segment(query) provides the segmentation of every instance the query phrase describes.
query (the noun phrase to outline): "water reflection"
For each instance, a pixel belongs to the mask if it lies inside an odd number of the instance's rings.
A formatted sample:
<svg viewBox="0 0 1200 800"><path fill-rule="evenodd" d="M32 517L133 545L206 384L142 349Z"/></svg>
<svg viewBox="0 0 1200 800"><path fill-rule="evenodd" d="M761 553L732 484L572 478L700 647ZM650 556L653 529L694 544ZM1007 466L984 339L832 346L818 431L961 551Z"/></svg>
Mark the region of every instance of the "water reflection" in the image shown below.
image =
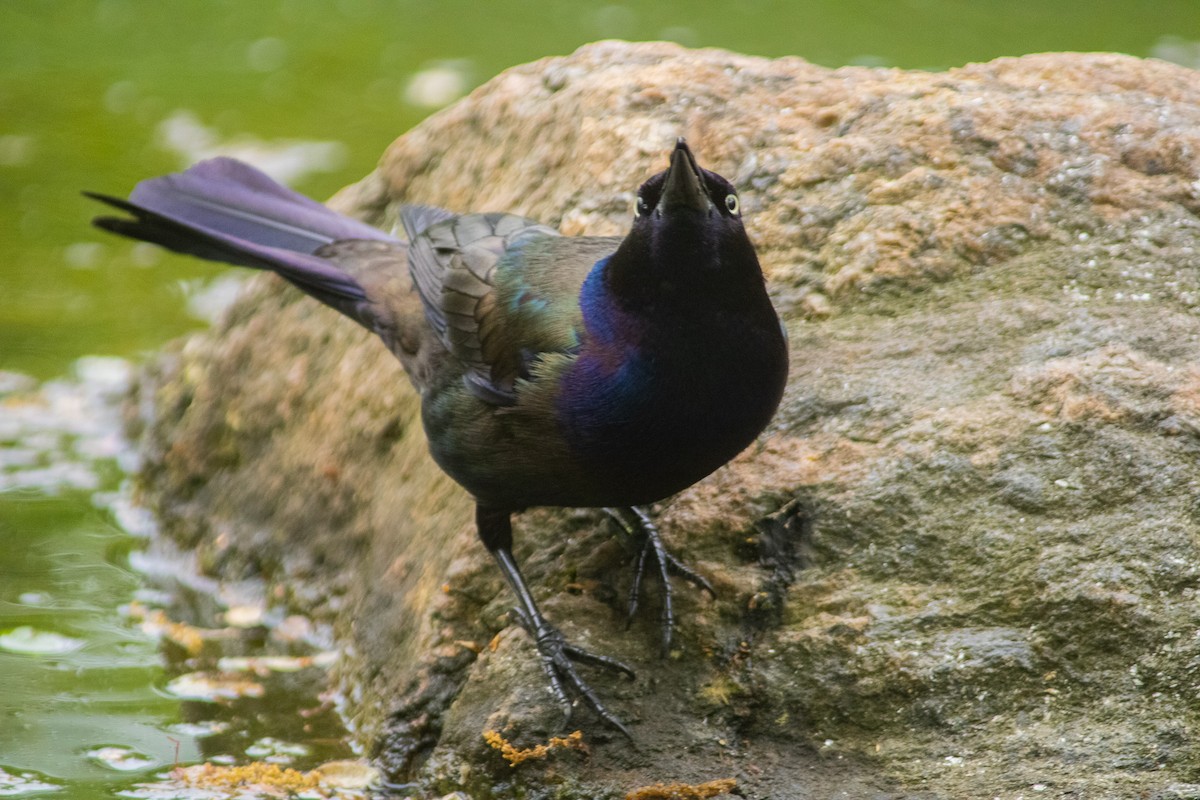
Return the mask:
<svg viewBox="0 0 1200 800"><path fill-rule="evenodd" d="M103 786L114 772L142 772L173 763L176 748L163 731L178 719L178 703L155 690L165 671L155 640L121 618L118 608L138 594L142 581L128 566L126 556L137 541L98 500L113 500L123 469L134 465L119 436L117 398L127 389L129 364L115 359L86 359L76 363L71 377L37 386L32 380L8 374L0 382L0 550L4 555L0 585L0 672L5 678L0 707L0 792L23 794L66 781L86 797L91 785ZM180 757L195 759L200 753L194 737L178 737ZM115 747L130 755L118 759Z"/></svg>
<svg viewBox="0 0 1200 800"><path fill-rule="evenodd" d="M130 366L121 360L90 358L75 363L68 378L42 384L12 373L0 374L0 660L0 795L21 796L62 789L79 800L146 791L137 786L166 779L174 766L205 761L228 764L258 761L304 768L351 755L331 697L325 696L325 671L335 660L327 633L310 621L268 608L254 586L223 586L196 576L185 558L147 540L155 525L146 511L130 505L122 484L137 460L120 435L119 400L127 392ZM236 686L255 686L255 691L232 691Z"/></svg>

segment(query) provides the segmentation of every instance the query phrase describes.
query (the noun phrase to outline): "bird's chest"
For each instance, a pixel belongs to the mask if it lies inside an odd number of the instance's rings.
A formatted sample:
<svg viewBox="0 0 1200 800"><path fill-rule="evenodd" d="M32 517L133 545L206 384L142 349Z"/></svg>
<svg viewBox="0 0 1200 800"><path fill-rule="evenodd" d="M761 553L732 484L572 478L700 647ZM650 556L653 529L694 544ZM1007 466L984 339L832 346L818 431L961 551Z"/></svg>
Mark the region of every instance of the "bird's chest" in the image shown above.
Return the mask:
<svg viewBox="0 0 1200 800"><path fill-rule="evenodd" d="M773 410L777 397L770 370L757 363L763 358L753 341L678 337L662 339L655 347L585 350L563 381L557 410L564 437L571 450L624 496L635 496L627 504L654 501L685 488L729 460L754 439Z"/></svg>

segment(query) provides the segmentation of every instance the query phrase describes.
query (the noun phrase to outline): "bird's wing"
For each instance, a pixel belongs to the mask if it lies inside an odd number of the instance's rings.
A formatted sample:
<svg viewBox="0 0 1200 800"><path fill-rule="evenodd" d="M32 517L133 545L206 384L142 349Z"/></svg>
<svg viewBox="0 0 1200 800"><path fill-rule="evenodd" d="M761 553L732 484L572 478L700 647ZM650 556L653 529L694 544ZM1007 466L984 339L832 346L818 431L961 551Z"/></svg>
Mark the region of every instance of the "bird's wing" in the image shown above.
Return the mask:
<svg viewBox="0 0 1200 800"><path fill-rule="evenodd" d="M475 396L497 406L515 403L517 379L525 376L528 363L540 353L569 351L578 345L578 290L589 264L577 264L578 259L560 259L554 254L562 244L579 241L559 236L555 230L529 219L509 214L489 213L441 218L423 227L410 241L409 264L428 321L449 352L465 366L464 381ZM426 208L404 221L410 233L432 216Z"/></svg>
<svg viewBox="0 0 1200 800"><path fill-rule="evenodd" d="M409 242L414 240L427 229L436 223L451 219L459 215L454 212L439 207L423 205L405 205L400 208L399 217Z"/></svg>

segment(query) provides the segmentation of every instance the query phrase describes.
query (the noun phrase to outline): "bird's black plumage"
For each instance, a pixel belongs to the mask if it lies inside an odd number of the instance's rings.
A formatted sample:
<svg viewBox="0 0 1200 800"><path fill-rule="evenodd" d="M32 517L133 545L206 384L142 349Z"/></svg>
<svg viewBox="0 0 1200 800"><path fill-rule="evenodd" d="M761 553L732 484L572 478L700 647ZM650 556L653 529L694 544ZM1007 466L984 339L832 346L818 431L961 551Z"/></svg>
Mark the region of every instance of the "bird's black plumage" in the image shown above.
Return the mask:
<svg viewBox="0 0 1200 800"><path fill-rule="evenodd" d="M556 697L569 709L569 694L576 694L613 726L629 733L575 670L575 661L629 671L624 665L571 646L540 612L512 554L512 514L537 505L602 507L644 539L630 605L633 609L644 565L653 562L664 584L664 649L669 646L672 621L669 573L708 585L667 553L651 521L636 506L662 499L705 477L745 448L766 425L781 399L787 372L786 340L767 294L757 257L742 225L737 192L725 178L701 168L681 138L666 169L641 185L633 227L625 237L563 237L551 228L512 214L460 214L420 205L401 210L407 242L335 213L231 159L214 159L177 174L139 183L128 201L92 193L129 216L97 218L98 227L208 259L273 271L378 334L401 361L421 395L423 421L433 457L476 500L478 532L518 597L518 616L533 637Z"/></svg>

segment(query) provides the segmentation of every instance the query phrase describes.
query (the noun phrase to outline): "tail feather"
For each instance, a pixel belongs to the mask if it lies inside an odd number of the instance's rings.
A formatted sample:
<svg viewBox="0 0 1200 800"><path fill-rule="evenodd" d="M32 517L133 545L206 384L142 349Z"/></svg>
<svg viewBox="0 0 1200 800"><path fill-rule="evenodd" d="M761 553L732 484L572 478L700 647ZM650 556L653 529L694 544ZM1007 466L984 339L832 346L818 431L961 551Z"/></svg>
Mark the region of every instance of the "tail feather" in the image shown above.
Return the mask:
<svg viewBox="0 0 1200 800"><path fill-rule="evenodd" d="M130 202L168 217L262 245L309 253L332 241L348 239L391 239L371 226L342 216L319 203L282 186L260 171L242 162L228 158L215 158L197 164L186 171L140 182L130 196Z"/></svg>
<svg viewBox="0 0 1200 800"><path fill-rule="evenodd" d="M127 200L86 191L85 195L126 212L132 217L99 216L93 222L97 227L124 236L158 244L174 251L230 264L274 271L317 299L357 318L351 307L367 299L364 289L353 277L329 261L312 253L329 243L348 239L397 240L366 224L342 216L324 206L278 184L258 170L232 159L219 158L199 163L185 172L142 181Z"/></svg>

